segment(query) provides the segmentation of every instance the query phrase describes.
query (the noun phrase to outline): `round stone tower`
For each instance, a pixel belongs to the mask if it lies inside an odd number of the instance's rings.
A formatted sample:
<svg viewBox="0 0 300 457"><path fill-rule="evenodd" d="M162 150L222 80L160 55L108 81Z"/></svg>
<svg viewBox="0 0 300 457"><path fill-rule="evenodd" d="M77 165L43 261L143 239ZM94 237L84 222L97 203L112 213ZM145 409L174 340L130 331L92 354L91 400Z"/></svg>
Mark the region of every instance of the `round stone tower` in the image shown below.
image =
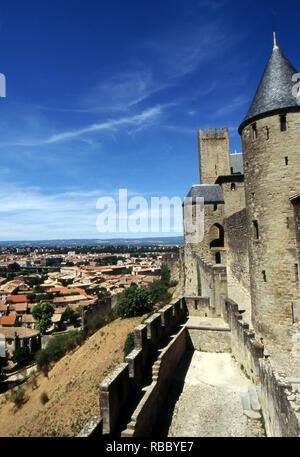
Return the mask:
<svg viewBox="0 0 300 457"><path fill-rule="evenodd" d="M291 347L295 311L299 306L299 274L298 256L293 206L289 198L300 192L300 111L299 100L295 95L292 77L297 72L277 46L275 38L272 53L250 108L239 129L242 140L245 181L246 204L249 233L249 256L252 310L252 322L256 332L278 343Z"/></svg>

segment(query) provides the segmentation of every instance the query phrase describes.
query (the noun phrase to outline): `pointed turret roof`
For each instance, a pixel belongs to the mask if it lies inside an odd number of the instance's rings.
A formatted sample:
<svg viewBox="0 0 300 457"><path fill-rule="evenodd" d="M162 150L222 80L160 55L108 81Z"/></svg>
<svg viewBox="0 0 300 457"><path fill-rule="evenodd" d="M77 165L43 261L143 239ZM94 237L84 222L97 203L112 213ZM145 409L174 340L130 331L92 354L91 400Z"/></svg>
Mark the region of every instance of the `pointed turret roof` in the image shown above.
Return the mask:
<svg viewBox="0 0 300 457"><path fill-rule="evenodd" d="M284 55L278 47L275 33L274 36L274 45L273 50L251 105L247 114L239 128L239 134L245 126L256 119L270 114L274 111L278 111L285 109L300 110L300 103L299 97L294 97L292 90L295 83L292 79L292 77L297 71Z"/></svg>

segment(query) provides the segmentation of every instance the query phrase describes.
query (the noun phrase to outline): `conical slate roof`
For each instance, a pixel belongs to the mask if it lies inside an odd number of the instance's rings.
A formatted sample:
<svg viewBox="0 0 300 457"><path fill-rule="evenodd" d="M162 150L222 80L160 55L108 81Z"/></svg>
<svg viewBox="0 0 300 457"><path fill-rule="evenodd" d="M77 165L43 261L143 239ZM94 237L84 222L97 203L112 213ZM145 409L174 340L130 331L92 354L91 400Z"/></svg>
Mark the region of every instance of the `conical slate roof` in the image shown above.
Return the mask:
<svg viewBox="0 0 300 457"><path fill-rule="evenodd" d="M291 108L295 109L296 107L300 109L300 102L299 97L294 97L292 92L293 86L297 83L291 79L292 77L297 71L280 50L277 45L275 45L255 95L253 101L247 114L239 128L239 134L244 127L256 118L264 114L283 109Z"/></svg>

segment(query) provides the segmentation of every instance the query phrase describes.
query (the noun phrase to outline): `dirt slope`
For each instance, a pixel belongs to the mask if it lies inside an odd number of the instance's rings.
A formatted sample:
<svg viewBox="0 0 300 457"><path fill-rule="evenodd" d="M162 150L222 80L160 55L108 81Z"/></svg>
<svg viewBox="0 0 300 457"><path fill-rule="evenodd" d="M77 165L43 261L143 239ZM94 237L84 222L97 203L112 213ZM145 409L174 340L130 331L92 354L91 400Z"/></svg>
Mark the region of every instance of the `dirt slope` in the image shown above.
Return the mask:
<svg viewBox="0 0 300 457"><path fill-rule="evenodd" d="M87 340L83 346L68 354L59 361L49 373L48 379L41 374L38 378L38 388L32 390L31 386L24 384L29 399L19 410L15 410L14 404L6 400L4 395L0 396L0 437L11 436L33 437L48 436L73 436L77 434L90 417L94 415L99 416L99 385L106 375L117 365L123 361L123 347L128 333L132 331L141 321L143 317L123 320L119 319L104 327ZM47 393L49 400L43 407L39 398L43 392Z"/></svg>

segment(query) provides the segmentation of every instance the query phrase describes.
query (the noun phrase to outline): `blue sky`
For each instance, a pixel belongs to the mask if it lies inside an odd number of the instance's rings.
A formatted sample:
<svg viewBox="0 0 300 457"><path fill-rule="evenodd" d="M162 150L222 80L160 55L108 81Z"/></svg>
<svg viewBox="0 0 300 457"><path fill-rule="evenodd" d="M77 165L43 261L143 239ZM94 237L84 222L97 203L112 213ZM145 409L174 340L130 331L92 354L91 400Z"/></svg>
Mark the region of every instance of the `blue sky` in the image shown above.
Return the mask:
<svg viewBox="0 0 300 457"><path fill-rule="evenodd" d="M151 236L151 233L98 233L96 223L99 212L96 208L97 199L104 196L117 196L119 188L127 188L129 196L143 196L149 201L152 196L185 197L192 184L199 183L197 148L197 128L229 126L230 132L231 152L242 150L237 128L248 109L272 49L272 8L276 10L277 31L279 46L296 68L300 69L298 34L300 15L299 1L243 0L121 0L13 1L2 4L0 20L0 72L6 76L7 96L0 99L0 240L79 238L93 238ZM164 236L180 234L180 226Z"/></svg>

